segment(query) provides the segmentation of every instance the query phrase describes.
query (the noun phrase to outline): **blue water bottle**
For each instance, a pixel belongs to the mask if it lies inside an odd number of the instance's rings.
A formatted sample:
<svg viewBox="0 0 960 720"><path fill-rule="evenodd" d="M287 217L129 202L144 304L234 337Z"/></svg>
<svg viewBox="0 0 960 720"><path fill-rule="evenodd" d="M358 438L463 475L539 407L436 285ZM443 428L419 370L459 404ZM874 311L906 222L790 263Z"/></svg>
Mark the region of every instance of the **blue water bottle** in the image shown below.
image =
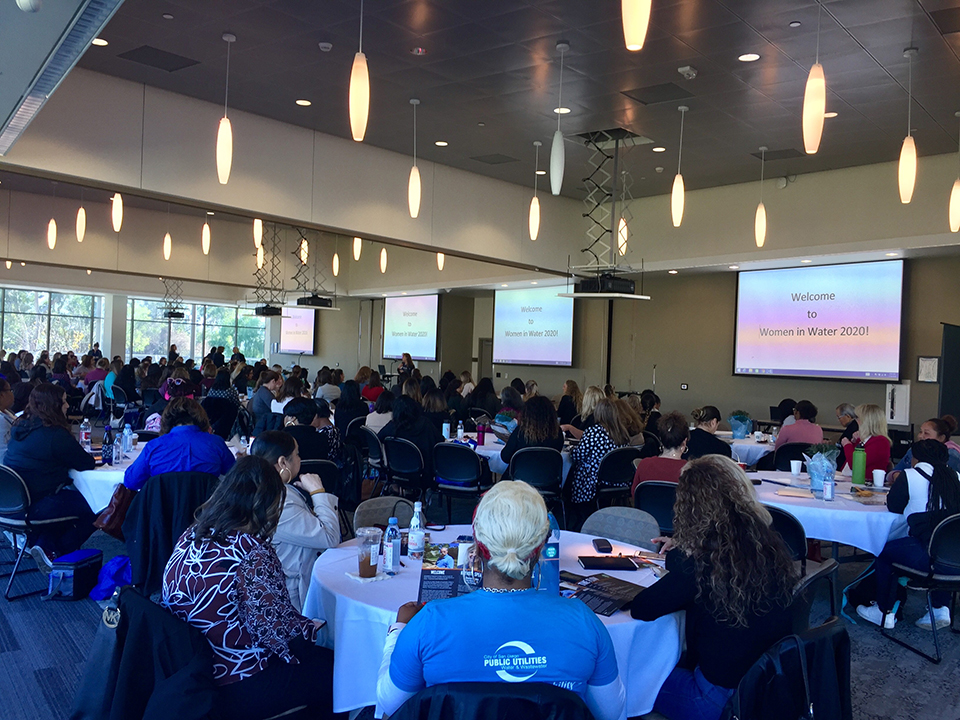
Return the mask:
<svg viewBox="0 0 960 720"><path fill-rule="evenodd" d="M551 531L543 548L538 566L539 576L535 580L535 585L538 589L559 596L560 588L560 528L554 516L551 512L548 516Z"/></svg>

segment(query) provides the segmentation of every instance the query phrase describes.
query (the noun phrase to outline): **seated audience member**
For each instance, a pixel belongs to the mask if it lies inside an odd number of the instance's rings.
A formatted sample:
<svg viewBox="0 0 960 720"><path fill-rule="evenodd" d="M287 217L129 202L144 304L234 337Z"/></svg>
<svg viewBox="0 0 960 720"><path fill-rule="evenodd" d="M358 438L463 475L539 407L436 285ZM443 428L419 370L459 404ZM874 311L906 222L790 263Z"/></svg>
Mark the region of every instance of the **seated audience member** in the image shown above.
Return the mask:
<svg viewBox="0 0 960 720"><path fill-rule="evenodd" d="M469 370L463 370L459 376L460 384L460 391L463 398L466 398L473 390L476 387L471 374Z"/></svg>
<svg viewBox="0 0 960 720"><path fill-rule="evenodd" d="M823 432L821 427L815 424L818 410L814 404L806 400L801 400L796 405L794 411L794 423L781 427L775 446L775 450L787 443L804 443L811 445L823 442Z"/></svg>
<svg viewBox="0 0 960 720"><path fill-rule="evenodd" d="M407 380L410 379L410 375L406 373L397 373L396 378L396 383L389 388L396 398L403 394L403 387Z"/></svg>
<svg viewBox="0 0 960 720"><path fill-rule="evenodd" d="M0 460L6 451L10 439L12 427L18 418L11 412L14 402L14 393L9 382L0 378Z"/></svg>
<svg viewBox="0 0 960 720"><path fill-rule="evenodd" d="M424 417L428 419L436 428L442 432L442 427L444 423L454 423L453 417L442 392L438 388L434 388L426 392L423 398L422 403Z"/></svg>
<svg viewBox="0 0 960 720"><path fill-rule="evenodd" d="M836 414L837 420L843 430L840 441L844 439L852 440L854 435L859 429L858 419L855 407L849 403L843 403L836 407Z"/></svg>
<svg viewBox="0 0 960 720"><path fill-rule="evenodd" d="M14 402L11 411L14 415L19 417L24 411L28 404L30 395L36 386L30 382L21 382L13 384Z"/></svg>
<svg viewBox="0 0 960 720"><path fill-rule="evenodd" d="M526 392L526 387L524 382L519 378L515 378L511 380L510 386L517 391L521 398Z"/></svg>
<svg viewBox="0 0 960 720"><path fill-rule="evenodd" d="M841 444L847 465L852 465L854 449L862 447L866 453L866 476L871 477L874 470L879 469L886 473L890 465L891 451L891 442L887 434L887 425L885 413L877 404L867 404L856 407L856 413L859 419L859 430L853 434L852 439L842 438Z"/></svg>
<svg viewBox="0 0 960 720"><path fill-rule="evenodd" d="M490 419L494 418L500 409L500 400L496 393L491 379L487 377L480 379L473 390L467 397L465 403L465 410L478 409L482 410Z"/></svg>
<svg viewBox="0 0 960 720"><path fill-rule="evenodd" d="M159 365L152 363L148 364L140 385L141 391L149 389L159 389L161 380L162 370ZM90 388L89 383L87 383L88 391Z"/></svg>
<svg viewBox="0 0 960 720"><path fill-rule="evenodd" d="M459 379L455 377L446 386L444 393L448 408L450 409L454 416L454 422L464 419L464 407L465 401L460 391L461 387Z"/></svg>
<svg viewBox="0 0 960 720"><path fill-rule="evenodd" d="M677 482L683 469L687 463L682 457L686 450L690 436L686 418L680 412L671 412L662 416L658 422L658 435L664 448L658 457L646 457L638 463L631 490L634 494L637 486L644 481L653 480L668 482Z"/></svg>
<svg viewBox="0 0 960 720"><path fill-rule="evenodd" d="M93 522L96 516L79 491L74 488L68 474L69 470L92 470L95 466L94 458L83 449L72 433L66 416L68 404L64 388L50 384L40 384L32 388L26 409L12 426L3 464L17 472L25 482L30 494L29 518L35 522L58 517L77 517L74 522L48 529L36 524L26 540L41 572L49 573L52 559L79 549L94 531Z"/></svg>
<svg viewBox="0 0 960 720"><path fill-rule="evenodd" d="M630 435L630 445L636 446L644 444L645 440L643 434L644 426L638 414L631 405L623 399L615 396L610 398L615 404L618 412L625 427Z"/></svg>
<svg viewBox="0 0 960 720"><path fill-rule="evenodd" d="M525 384L525 390L523 394L524 403L532 397L539 395L539 389L537 383L533 380L528 380Z"/></svg>
<svg viewBox="0 0 960 720"><path fill-rule="evenodd" d="M592 503L596 497L599 470L602 459L610 450L628 445L630 438L629 433L624 426L613 402L605 398L599 402L594 410L595 424L585 431L580 441L570 453L574 464L571 486L571 500L576 504ZM581 513L587 508L580 508Z"/></svg>
<svg viewBox="0 0 960 720"><path fill-rule="evenodd" d="M357 418L365 418L369 413L369 406L361 397L359 384L353 380L348 380L344 384L340 397L337 403L334 418L335 425L339 430L342 437L346 438L347 431L351 421Z"/></svg>
<svg viewBox="0 0 960 720"><path fill-rule="evenodd" d="M408 397L409 397L418 403L422 403L422 399L423 397L420 388L420 382L410 376L402 382L401 394Z"/></svg>
<svg viewBox="0 0 960 720"><path fill-rule="evenodd" d="M80 363L72 372L73 377L81 381L83 381L88 373L94 369L95 358L89 355L84 355L81 360Z"/></svg>
<svg viewBox="0 0 960 720"><path fill-rule="evenodd" d="M645 432L649 432L656 435L659 420L661 416L660 408L661 402L660 397L651 391L645 391L641 396L641 406L645 414L641 418L645 420Z"/></svg>
<svg viewBox="0 0 960 720"><path fill-rule="evenodd" d="M779 534L771 528L771 515L758 500L747 476L731 459L714 454L691 461L681 474L677 487L673 538L663 538L668 574L634 598L630 612L635 619L650 621L679 610L686 610L686 655L694 666L677 666L662 685L653 709L671 720L691 718L717 720L745 673L770 646L792 632L790 605L798 575L791 557Z"/></svg>
<svg viewBox="0 0 960 720"><path fill-rule="evenodd" d="M690 431L685 459L690 460L710 454L717 454L732 457L731 446L715 436L722 416L717 407L708 405L693 410L692 415L696 427Z"/></svg>
<svg viewBox="0 0 960 720"><path fill-rule="evenodd" d="M960 513L960 476L946 465L948 453L944 444L933 439L923 439L912 444L912 467L901 472L888 493L887 502L888 510L905 516L909 530L909 536L887 541L875 562L877 601L868 606L858 606L857 614L872 623L891 629L896 625L898 609L896 604L898 584L895 564L905 565L920 571L956 574L956 570L945 567L932 567L928 549L933 531L940 522L953 514ZM934 618L938 628L950 626L949 592L938 591L931 594ZM928 630L932 628L927 608L915 625Z"/></svg>
<svg viewBox="0 0 960 720"><path fill-rule="evenodd" d="M279 520L272 542L283 569L291 604L300 613L307 592L313 567L320 551L338 545L340 541L340 528L337 507L338 497L327 492L319 476L311 473L300 474L301 462L298 443L288 431L267 431L257 436L251 448L251 454L261 458L272 464L287 487ZM313 402L306 399L297 399L289 404Z"/></svg>
<svg viewBox="0 0 960 720"><path fill-rule="evenodd" d="M519 419L516 428L511 434L500 453L501 460L509 465L510 461L517 451L530 447L541 447L552 448L559 451L564 447L564 437L557 420L556 411L552 402L547 398L540 396L533 396L524 405L524 410Z"/></svg>
<svg viewBox="0 0 960 720"><path fill-rule="evenodd" d="M355 376L354 379L358 384L362 391L367 384L373 371L370 367L365 365L360 367Z"/></svg>
<svg viewBox="0 0 960 720"><path fill-rule="evenodd" d="M586 605L535 590L530 586L533 569L550 530L546 507L538 492L525 482L500 482L481 498L474 517L473 534L484 562L481 590L442 602L432 602L422 606L412 602L402 606L388 633L377 686L378 705L388 714L394 713L403 702L425 687L452 681L499 682L505 680L496 663L484 662L484 658L496 658L509 642L535 648L542 661L534 680L567 688L582 697L596 720L617 720L625 714L625 698L613 646L606 628Z"/></svg>
<svg viewBox="0 0 960 720"><path fill-rule="evenodd" d="M951 415L946 415L940 418L932 418L922 423L917 435L917 440L932 439L942 443L947 447L948 453L947 466L954 470L960 472L960 447L950 439L958 427L956 419ZM902 471L912 466L912 447L895 467L887 479L888 483L893 482ZM13 411L16 412L16 404Z"/></svg>
<svg viewBox="0 0 960 720"><path fill-rule="evenodd" d="M212 646L214 682L218 685L219 714L237 720L252 720L280 715L305 705L309 717L332 717L332 651L314 645L320 623L303 617L291 603L283 567L272 544L284 501L285 487L276 469L261 457L242 457L198 511L197 522L182 535L164 571L162 604L183 620L200 630Z"/></svg>
<svg viewBox="0 0 960 720"><path fill-rule="evenodd" d="M263 429L261 426L264 418L268 418L272 412L272 403L283 384L282 376L271 370L261 372L250 406L251 413L254 417L259 429Z"/></svg>
<svg viewBox="0 0 960 720"><path fill-rule="evenodd" d="M160 423L160 436L146 444L136 459L124 472L124 484L132 490L140 490L151 477L170 472L200 472L218 476L225 474L235 464L235 459L223 439L212 433L208 417L198 401L185 397L171 399L164 409Z"/></svg>
<svg viewBox="0 0 960 720"><path fill-rule="evenodd" d="M192 398L192 392L193 388L192 384L185 380L175 379L170 381L167 386L167 397L162 396L147 409L144 414L145 418L145 430L159 433L161 425L162 415L170 401L176 398Z"/></svg>
<svg viewBox="0 0 960 720"><path fill-rule="evenodd" d="M188 389L187 395L194 398L199 392L199 388L191 381L189 371L181 365L176 365L170 372L168 377L161 383L159 389L161 396L165 397L169 400L173 397L169 389L175 384L185 385Z"/></svg>
<svg viewBox="0 0 960 720"><path fill-rule="evenodd" d="M778 411L779 419L781 422L781 427L785 427L794 423L797 419L794 413L797 403L792 398L784 398L778 405Z"/></svg>
<svg viewBox="0 0 960 720"><path fill-rule="evenodd" d="M572 424L573 420L577 415L581 415L584 396L575 380L566 380L563 386L562 393L557 409L558 418L561 426Z"/></svg>
<svg viewBox="0 0 960 720"><path fill-rule="evenodd" d="M368 380L366 384L361 391L361 397L369 402L374 403L385 389L382 384L379 372L371 370Z"/></svg>
<svg viewBox="0 0 960 720"><path fill-rule="evenodd" d="M54 362L53 370L49 377L50 382L59 385L65 389L69 395L75 395L83 393L75 388L67 366L67 358L61 357Z"/></svg>
<svg viewBox="0 0 960 720"><path fill-rule="evenodd" d="M107 376L110 366L110 361L105 358L101 358L97 361L95 369L89 371L83 379L85 388L89 391L96 382L104 381ZM21 372L22 374L23 363L21 363Z"/></svg>
<svg viewBox="0 0 960 720"><path fill-rule="evenodd" d="M341 461L341 447L339 431L329 422L329 407L324 401L307 398L295 398L286 405L284 411L284 430L297 441L300 460L330 460L336 462ZM328 431L320 432L321 425L327 427ZM325 416L321 419L321 408Z"/></svg>
<svg viewBox="0 0 960 720"><path fill-rule="evenodd" d="M201 372L202 378L199 384L200 384L204 393L208 392L214 383L219 368L211 361L206 361L203 366Z"/></svg>
<svg viewBox="0 0 960 720"><path fill-rule="evenodd" d="M448 386L450 382L457 378L456 374L449 370L448 370L443 373L438 383L438 389L445 393Z"/></svg>
<svg viewBox="0 0 960 720"><path fill-rule="evenodd" d="M513 386L507 386L502 389L500 396L501 407L493 419L495 423L505 428L509 433L516 429L518 420L522 413L524 405L521 395Z"/></svg>
<svg viewBox="0 0 960 720"><path fill-rule="evenodd" d="M375 403L373 412L369 413L365 419L365 425L377 433L392 420L393 415L392 411L394 399L394 395L390 391L386 390L380 393Z"/></svg>
<svg viewBox="0 0 960 720"><path fill-rule="evenodd" d="M422 376L420 382L420 389L421 399L426 396L428 391L438 388L434 380L431 376L427 375L428 376Z"/></svg>
<svg viewBox="0 0 960 720"><path fill-rule="evenodd" d="M271 412L282 415L286 404L295 398L301 397L302 393L302 384L298 377L291 376L284 380L280 388L276 393L274 398L271 402Z"/></svg>
<svg viewBox="0 0 960 720"><path fill-rule="evenodd" d="M237 388L231 382L230 378L231 374L229 369L225 367L217 370L214 380L207 393L207 397L213 399L225 399L238 408L241 407L241 402Z"/></svg>
<svg viewBox="0 0 960 720"><path fill-rule="evenodd" d="M317 386L314 392L314 397L323 399L329 403L334 403L338 401L341 393L340 389L333 381L333 374L331 370L327 368L323 368L318 372L317 382Z"/></svg>
<svg viewBox="0 0 960 720"><path fill-rule="evenodd" d="M580 439L584 431L595 424L594 411L600 400L604 399L604 394L600 386L589 386L583 394L580 403L580 411L570 424L561 422L561 429L575 439ZM562 412L557 414L562 418Z"/></svg>
<svg viewBox="0 0 960 720"><path fill-rule="evenodd" d="M382 441L389 437L395 437L409 441L418 447L423 459L426 477L432 477L433 447L444 440L439 430L427 419L423 415L421 405L408 396L404 395L395 399L393 403L393 419L377 434Z"/></svg>
<svg viewBox="0 0 960 720"><path fill-rule="evenodd" d="M250 387L253 381L253 367L247 365L239 362L230 375L231 382L239 396L246 397L248 387Z"/></svg>
<svg viewBox="0 0 960 720"><path fill-rule="evenodd" d="M115 360L110 363L108 370L108 373L104 379L103 390L106 397L112 400L114 399L113 386L117 381L123 366L119 360Z"/></svg>

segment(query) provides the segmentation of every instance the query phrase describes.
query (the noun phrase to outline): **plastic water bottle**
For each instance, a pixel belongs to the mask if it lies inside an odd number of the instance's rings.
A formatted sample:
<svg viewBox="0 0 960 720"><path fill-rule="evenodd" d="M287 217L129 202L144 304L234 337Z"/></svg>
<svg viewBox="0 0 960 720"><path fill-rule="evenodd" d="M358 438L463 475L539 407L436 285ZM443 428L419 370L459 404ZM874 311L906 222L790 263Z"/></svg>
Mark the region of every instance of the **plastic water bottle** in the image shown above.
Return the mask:
<svg viewBox="0 0 960 720"><path fill-rule="evenodd" d="M560 528L554 516L551 512L548 516L551 530L550 534L543 548L538 566L539 570L539 576L536 582L539 590L555 595L559 595L560 587Z"/></svg>
<svg viewBox="0 0 960 720"><path fill-rule="evenodd" d="M102 461L104 465L113 465L114 461L113 451L114 449L113 436L113 432L109 425L104 430L102 445Z"/></svg>
<svg viewBox="0 0 960 720"><path fill-rule="evenodd" d="M410 558L419 560L423 558L425 547L425 520L423 514L421 501L417 501L414 505L414 513L410 523L408 538L408 554Z"/></svg>
<svg viewBox="0 0 960 720"><path fill-rule="evenodd" d="M124 456L123 449L124 441L121 434L117 433L114 440L113 449L113 463L116 468L122 466Z"/></svg>
<svg viewBox="0 0 960 720"><path fill-rule="evenodd" d="M462 441L464 438L464 424L461 420L458 425L457 432L457 440Z"/></svg>
<svg viewBox="0 0 960 720"><path fill-rule="evenodd" d="M124 455L128 455L132 452L133 442L133 435L132 428L130 423L126 423L123 431L122 440L123 451Z"/></svg>
<svg viewBox="0 0 960 720"><path fill-rule="evenodd" d="M823 501L833 501L835 496L835 481L832 475L824 479L823 488Z"/></svg>
<svg viewBox="0 0 960 720"><path fill-rule="evenodd" d="M87 453L91 453L92 449L92 428L89 419L84 419L80 426L80 441L83 448Z"/></svg>
<svg viewBox="0 0 960 720"><path fill-rule="evenodd" d="M396 517L390 517L388 527L384 539L384 568L387 575L396 575L400 569L401 543L401 534Z"/></svg>
<svg viewBox="0 0 960 720"><path fill-rule="evenodd" d="M248 451L248 447L249 445L247 436L240 436L239 440L240 444L240 449L245 455Z"/></svg>

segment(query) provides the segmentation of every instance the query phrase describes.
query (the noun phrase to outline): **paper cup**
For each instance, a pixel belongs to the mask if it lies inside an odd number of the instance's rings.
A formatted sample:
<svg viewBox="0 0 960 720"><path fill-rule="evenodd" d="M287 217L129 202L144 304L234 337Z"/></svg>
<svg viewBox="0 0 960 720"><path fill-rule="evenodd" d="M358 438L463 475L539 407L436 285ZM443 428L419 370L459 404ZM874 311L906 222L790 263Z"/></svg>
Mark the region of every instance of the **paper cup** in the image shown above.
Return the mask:
<svg viewBox="0 0 960 720"><path fill-rule="evenodd" d="M791 470L791 474L796 476L800 475L802 466L802 460L791 460L790 462Z"/></svg>
<svg viewBox="0 0 960 720"><path fill-rule="evenodd" d="M874 487L878 488L882 488L884 485L886 473L883 469L874 469L872 473L873 479L873 483Z"/></svg>

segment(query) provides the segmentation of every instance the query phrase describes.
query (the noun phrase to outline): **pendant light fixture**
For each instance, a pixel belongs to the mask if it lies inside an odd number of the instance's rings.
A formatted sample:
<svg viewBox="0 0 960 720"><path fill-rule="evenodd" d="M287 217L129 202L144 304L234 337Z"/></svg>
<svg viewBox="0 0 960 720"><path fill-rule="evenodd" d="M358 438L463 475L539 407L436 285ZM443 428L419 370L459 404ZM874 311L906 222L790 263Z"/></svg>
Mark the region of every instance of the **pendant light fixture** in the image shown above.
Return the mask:
<svg viewBox="0 0 960 720"><path fill-rule="evenodd" d="M163 243L162 247L163 255L165 261L169 261L170 259L172 248L172 240L171 236L168 231L163 238Z"/></svg>
<svg viewBox="0 0 960 720"><path fill-rule="evenodd" d="M333 256L332 263L332 270L334 277L338 277L340 268L340 261L338 252L335 252Z"/></svg>
<svg viewBox="0 0 960 720"><path fill-rule="evenodd" d="M353 254L355 261L359 261L361 255L362 249L362 240L358 237L354 237L353 242Z"/></svg>
<svg viewBox="0 0 960 720"><path fill-rule="evenodd" d="M262 269L264 264L264 248L261 244L256 251L256 264L258 270Z"/></svg>
<svg viewBox="0 0 960 720"><path fill-rule="evenodd" d="M8 260L6 261L5 262L5 266L8 270L12 268L12 261Z"/></svg>
<svg viewBox="0 0 960 720"><path fill-rule="evenodd" d="M299 250L299 258L302 265L306 265L308 260L309 254L309 246L308 241L302 237Z"/></svg>
<svg viewBox="0 0 960 720"><path fill-rule="evenodd" d="M263 228L262 219L256 218L253 222L253 237L255 248L260 248L262 244L263 232Z"/></svg>
<svg viewBox="0 0 960 720"><path fill-rule="evenodd" d="M363 0L360 1L360 20L359 49L355 56L351 72L349 88L349 114L352 136L355 141L362 142L364 139L368 117L370 96L369 75L366 57L362 51L363 17Z"/></svg>
<svg viewBox="0 0 960 720"><path fill-rule="evenodd" d="M564 141L560 126L563 108L562 101L562 90L564 54L570 47L569 42L561 39L556 46L560 54L560 81L558 93L557 120L557 129L554 134L551 148L550 165L550 171L551 191L554 196L560 195L563 181L565 158Z"/></svg>
<svg viewBox="0 0 960 720"><path fill-rule="evenodd" d="M81 203L77 213L76 226L76 235L78 243L82 243L85 236L86 218L85 210L83 206L83 191L81 187Z"/></svg>
<svg viewBox="0 0 960 720"><path fill-rule="evenodd" d="M437 259L437 266L439 271L442 271L444 269L445 259L445 254L438 251L436 261Z"/></svg>
<svg viewBox="0 0 960 720"><path fill-rule="evenodd" d="M382 248L381 250L379 263L380 267L380 271L383 275L386 272L388 259L387 254L387 248Z"/></svg>
<svg viewBox="0 0 960 720"><path fill-rule="evenodd" d="M47 244L49 249L52 250L56 248L57 234L57 227L55 219L52 216L48 223L47 234ZM56 183L53 183L53 204L56 205Z"/></svg>
<svg viewBox="0 0 960 720"><path fill-rule="evenodd" d="M683 178L681 172L683 129L685 113L690 109L686 106L679 106L678 109L681 113L681 118L680 139L678 153L678 171L673 184L671 200L671 210L673 226L680 227L682 220L684 209L685 192Z"/></svg>
<svg viewBox="0 0 960 720"><path fill-rule="evenodd" d="M623 257L626 253L628 248L627 243L629 231L626 219L621 216L618 225L618 229L617 246L619 255Z"/></svg>
<svg viewBox="0 0 960 720"><path fill-rule="evenodd" d="M622 0L621 7L623 30L626 49L634 52L643 49L648 29L653 0Z"/></svg>
<svg viewBox="0 0 960 720"><path fill-rule="evenodd" d="M536 150L534 194L530 205L528 222L530 239L535 242L538 238L540 223L540 205L537 193L538 189L539 165L539 150L542 144L540 141L534 141L534 145Z"/></svg>
<svg viewBox="0 0 960 720"><path fill-rule="evenodd" d="M903 55L908 58L908 132L902 144L898 169L899 192L901 203L907 204L911 202L916 180L917 166L917 156L915 143L912 134L912 62L918 51L916 47L905 48Z"/></svg>
<svg viewBox="0 0 960 720"><path fill-rule="evenodd" d="M818 17L816 62L810 69L805 89L802 116L802 126L805 151L809 155L817 153L821 140L823 128L826 98L825 78L822 66L819 62L820 24L820 16L822 12L822 1L818 0Z"/></svg>
<svg viewBox="0 0 960 720"><path fill-rule="evenodd" d="M119 233L121 230L123 218L123 203L121 193L117 193L112 197L111 210L112 227L115 233Z"/></svg>
<svg viewBox="0 0 960 720"><path fill-rule="evenodd" d="M222 38L227 44L227 55L224 114L219 123L216 147L216 160L218 177L220 185L227 185L232 167L233 145L233 138L231 122L227 116L229 81L229 71L230 47L237 39L233 33L223 33Z"/></svg>
<svg viewBox="0 0 960 720"><path fill-rule="evenodd" d="M416 111L417 107L420 103L420 99L412 98L409 103L413 106L413 165L411 169L408 181L408 205L410 216L415 219L418 217L421 199L421 180L419 170L417 164L417 142L416 119Z"/></svg>
<svg viewBox="0 0 960 720"><path fill-rule="evenodd" d="M766 233L766 213L763 201L763 184L765 160L765 152L769 149L765 146L760 146L761 156L760 201L756 209L755 224L755 238L757 247L761 249L764 245Z"/></svg>
<svg viewBox="0 0 960 720"><path fill-rule="evenodd" d="M951 232L955 233L960 231L960 170L958 170L958 178L954 183L950 196L949 207L949 222ZM954 116L960 118L960 112L956 112ZM960 160L960 147L958 147L958 160Z"/></svg>
<svg viewBox="0 0 960 720"><path fill-rule="evenodd" d="M211 233L209 223L205 222L202 229L201 244L201 248L204 255L209 255L211 239Z"/></svg>

